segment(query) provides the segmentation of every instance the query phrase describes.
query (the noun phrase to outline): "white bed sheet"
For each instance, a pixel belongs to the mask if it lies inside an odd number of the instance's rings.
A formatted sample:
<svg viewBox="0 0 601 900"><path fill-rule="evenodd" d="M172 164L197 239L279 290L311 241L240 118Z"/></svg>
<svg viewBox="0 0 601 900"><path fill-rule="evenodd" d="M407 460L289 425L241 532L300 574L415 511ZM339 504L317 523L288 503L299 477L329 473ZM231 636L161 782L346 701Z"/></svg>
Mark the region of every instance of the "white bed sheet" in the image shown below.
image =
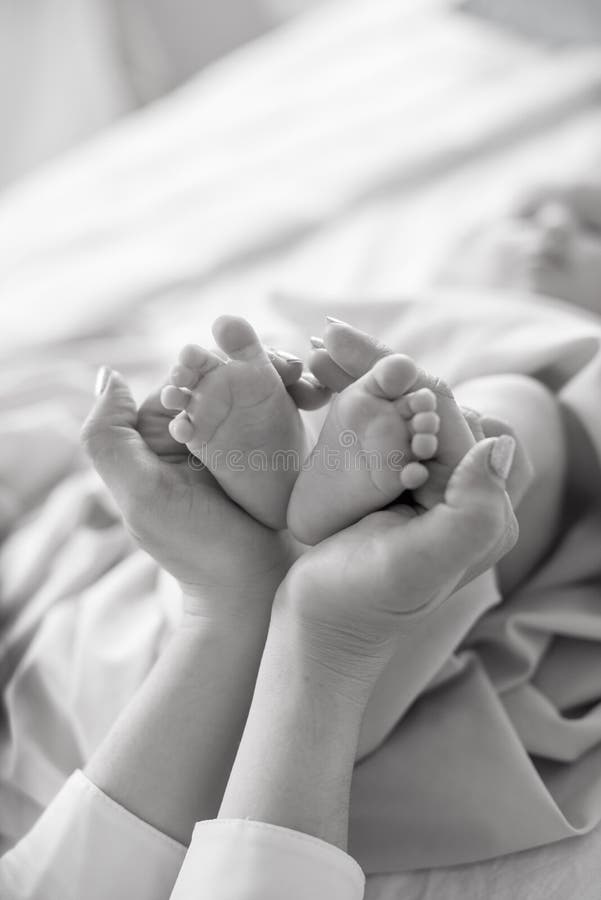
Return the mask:
<svg viewBox="0 0 601 900"><path fill-rule="evenodd" d="M56 359L83 362L77 378L92 377L88 367L103 362L145 375L165 365L180 342L206 339L209 320L225 309L247 313L269 339L304 352L299 333L319 332L321 309L334 313L372 294L370 325L376 332L396 294L423 287L460 226L504 204L508 189L536 175L574 169L593 157L600 126L601 60L597 49L548 51L467 19L440 0L341 0L237 53L166 101L0 197L0 352L5 373L56 371ZM540 897L595 900L599 881L599 833L477 866L370 879L369 900ZM305 292L324 303L298 304Z"/></svg>

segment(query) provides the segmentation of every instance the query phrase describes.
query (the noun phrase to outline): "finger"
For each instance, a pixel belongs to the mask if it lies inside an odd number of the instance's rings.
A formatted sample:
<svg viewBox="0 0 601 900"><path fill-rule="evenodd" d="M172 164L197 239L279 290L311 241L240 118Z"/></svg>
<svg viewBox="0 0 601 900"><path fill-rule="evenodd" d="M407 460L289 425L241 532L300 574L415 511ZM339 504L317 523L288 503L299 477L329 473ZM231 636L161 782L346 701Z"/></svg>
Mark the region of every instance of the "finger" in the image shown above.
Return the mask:
<svg viewBox="0 0 601 900"><path fill-rule="evenodd" d="M469 580L492 566L514 546L519 534L519 526L506 491L507 484L515 458L516 442L510 435L504 435L498 438L488 438L474 445L453 473L448 483L445 495L445 505L453 511L461 514L458 526L449 537L449 547L454 541L461 542L463 533L468 533L472 554L476 552L476 558L468 561ZM458 546L456 550L459 558L461 554Z"/></svg>
<svg viewBox="0 0 601 900"><path fill-rule="evenodd" d="M511 465L514 444L510 437L488 439L474 445L454 471L448 484L444 501L410 522L411 532L406 532L407 520L397 520L388 513L375 513L361 521L355 528L364 528L372 533L386 514L386 527L381 529L378 548L380 565L384 583L403 584L404 590L391 596L396 612L401 615L425 616L458 587L495 563L499 557L513 546L517 537L517 523L512 513L507 519L505 484ZM411 570L398 552L399 542L407 540L419 551L420 565ZM413 606L417 597L421 601Z"/></svg>
<svg viewBox="0 0 601 900"><path fill-rule="evenodd" d="M308 362L308 367L322 385L326 386L331 391L337 393L341 392L352 383L355 379L333 361L327 349L323 348L313 350L309 355Z"/></svg>
<svg viewBox="0 0 601 900"><path fill-rule="evenodd" d="M301 359L291 354L278 350L272 348L268 348L267 352L272 364L280 376L283 383L287 387L297 382L301 376L303 371L303 363Z"/></svg>
<svg viewBox="0 0 601 900"><path fill-rule="evenodd" d="M175 414L173 411L167 411L161 401L161 393L165 385L161 388L155 389L145 400L140 407L138 414L136 428L146 443L155 454L162 457L181 456L183 447L171 437L168 427Z"/></svg>
<svg viewBox="0 0 601 900"><path fill-rule="evenodd" d="M331 395L331 391L318 382L316 378L310 373L305 373L299 380L287 388L288 392L298 408L309 411L323 407L330 399Z"/></svg>
<svg viewBox="0 0 601 900"><path fill-rule="evenodd" d="M328 319L324 338L324 342L332 360L345 372L354 379L364 375L380 359L392 353L392 350L371 336L359 330L348 324L336 320Z"/></svg>
<svg viewBox="0 0 601 900"><path fill-rule="evenodd" d="M510 435L515 441L516 445L514 461L506 484L506 488L513 510L516 511L528 490L534 478L534 470L532 464L523 444L517 437L513 428L503 420L493 416L487 415L480 418L481 427L485 437L497 437L503 435Z"/></svg>
<svg viewBox="0 0 601 900"><path fill-rule="evenodd" d="M481 423L482 416L476 411L468 407L460 406L461 412L472 433L473 437L477 441L483 440L486 436L483 430Z"/></svg>
<svg viewBox="0 0 601 900"><path fill-rule="evenodd" d="M156 458L136 428L138 413L135 402L127 384L119 373L105 369L100 385L100 392L89 415L84 424L81 435L82 442L95 468L121 507L135 493L147 490L147 475L149 466L156 464Z"/></svg>

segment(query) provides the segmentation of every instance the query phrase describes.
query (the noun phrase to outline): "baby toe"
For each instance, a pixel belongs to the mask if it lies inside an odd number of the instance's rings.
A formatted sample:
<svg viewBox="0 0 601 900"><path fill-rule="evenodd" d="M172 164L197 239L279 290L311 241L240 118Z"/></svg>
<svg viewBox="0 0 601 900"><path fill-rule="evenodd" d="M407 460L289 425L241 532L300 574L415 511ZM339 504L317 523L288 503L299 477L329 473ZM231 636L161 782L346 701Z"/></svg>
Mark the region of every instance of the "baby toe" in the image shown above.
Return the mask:
<svg viewBox="0 0 601 900"><path fill-rule="evenodd" d="M179 362L183 365L191 369L201 368L206 358L206 351L198 345L188 344L183 347L179 354Z"/></svg>
<svg viewBox="0 0 601 900"><path fill-rule="evenodd" d="M170 410L184 410L187 406L190 400L190 394L175 385L166 385L161 392L161 402L164 408Z"/></svg>
<svg viewBox="0 0 601 900"><path fill-rule="evenodd" d="M437 434L440 428L440 416L435 412L421 412L414 415L410 422L410 426L414 434Z"/></svg>
<svg viewBox="0 0 601 900"><path fill-rule="evenodd" d="M419 459L430 459L435 455L438 448L438 440L435 434L420 434L415 435L412 439L411 448L414 455Z"/></svg>
<svg viewBox="0 0 601 900"><path fill-rule="evenodd" d="M199 376L198 372L184 365L178 364L171 369L169 376L169 379L172 385L181 388L192 389L197 384Z"/></svg>
<svg viewBox="0 0 601 900"><path fill-rule="evenodd" d="M179 356L179 361L180 365L196 373L198 379L217 367L223 365L224 361L220 356L213 352L194 344L188 344L181 349Z"/></svg>
<svg viewBox="0 0 601 900"><path fill-rule="evenodd" d="M225 315L218 318L213 325L213 334L218 345L232 359L245 362L255 362L261 364L269 363L269 357L253 327L245 319L235 316Z"/></svg>
<svg viewBox="0 0 601 900"><path fill-rule="evenodd" d="M410 462L402 469L400 477L401 483L406 490L414 490L424 485L428 479L429 475L427 468L423 464L416 462Z"/></svg>
<svg viewBox="0 0 601 900"><path fill-rule="evenodd" d="M378 361L370 372L365 375L361 380L364 386L375 396L393 400L405 393L415 382L417 375L417 367L411 358L400 354L392 354Z"/></svg>
<svg viewBox="0 0 601 900"><path fill-rule="evenodd" d="M185 413L180 413L180 415L176 416L169 424L168 428L171 435L177 442L184 444L188 443L193 439L195 432L194 425Z"/></svg>
<svg viewBox="0 0 601 900"><path fill-rule="evenodd" d="M411 392L406 394L395 402L395 407L402 417L409 421L420 414L434 412L437 407L437 402L435 394L429 389L425 388L415 392Z"/></svg>
<svg viewBox="0 0 601 900"><path fill-rule="evenodd" d="M436 396L432 390L428 388L423 388L409 395L407 399L409 407L412 413L416 414L422 412L428 412L436 410L437 406L437 401Z"/></svg>

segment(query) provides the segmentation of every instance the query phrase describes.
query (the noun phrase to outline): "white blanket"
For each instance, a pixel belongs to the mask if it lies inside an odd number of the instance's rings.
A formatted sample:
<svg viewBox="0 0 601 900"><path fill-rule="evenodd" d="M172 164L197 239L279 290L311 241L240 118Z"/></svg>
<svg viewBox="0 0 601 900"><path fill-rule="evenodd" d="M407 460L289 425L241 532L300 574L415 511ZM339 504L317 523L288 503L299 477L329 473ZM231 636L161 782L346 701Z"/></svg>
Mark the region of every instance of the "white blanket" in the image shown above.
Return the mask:
<svg viewBox="0 0 601 900"><path fill-rule="evenodd" d="M10 724L0 748L0 830L7 845L27 829L73 767L85 760L152 663L178 610L170 585L157 585L155 568L130 547L97 486L84 473L60 480L83 464L75 448L75 422L82 415L94 364L109 363L136 377L140 390L159 375L181 341L206 340L209 321L222 310L246 312L269 339L302 353L307 334L320 331L323 311L349 318L386 338L393 294L420 286L461 224L501 204L509 187L542 172L577 166L591 156L601 117L595 103L601 86L601 63L597 51L551 51L531 46L453 12L441 0L344 0L252 45L150 111L136 116L87 148L7 194L0 201L0 349L6 390L2 399L7 432L20 436L2 461L3 515L7 524L42 500L50 487L60 482L43 513L21 523L2 550L2 674ZM570 843L532 852L531 864L494 863L445 873L444 898L482 896L481 879L495 877L498 899L517 895L516 884L536 897L537 869L565 859ZM20 422L14 408L46 403L51 396L61 411L42 432L31 427L39 411ZM583 877L577 896L589 899L598 847L591 835L580 843ZM441 885L435 874L402 877L409 897L431 897L426 885ZM118 624L121 641L101 639L107 622ZM41 448L24 478L22 460L31 447ZM403 896L390 880L372 896ZM24 381L27 397L9 388L15 374ZM123 605L123 586L135 586L130 604ZM458 298L448 298L450 320ZM340 293L357 297L341 304Z"/></svg>

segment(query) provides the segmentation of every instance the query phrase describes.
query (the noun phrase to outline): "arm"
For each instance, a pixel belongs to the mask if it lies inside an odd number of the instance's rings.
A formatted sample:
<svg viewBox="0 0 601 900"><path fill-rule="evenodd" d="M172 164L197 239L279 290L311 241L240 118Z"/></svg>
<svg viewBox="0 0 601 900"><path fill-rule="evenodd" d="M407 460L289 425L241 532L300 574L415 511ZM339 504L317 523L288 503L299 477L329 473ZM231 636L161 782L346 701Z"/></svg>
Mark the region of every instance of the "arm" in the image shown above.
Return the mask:
<svg viewBox="0 0 601 900"><path fill-rule="evenodd" d="M472 448L450 479L445 501L421 516L403 506L376 513L308 551L292 567L276 595L271 624L248 719L219 815L251 818L301 831L346 848L350 783L362 715L373 687L394 651L399 630L410 635L413 625L451 594L466 572L503 543L503 535L515 532L508 518L505 494L506 462L495 470L495 441L488 439Z"/></svg>
<svg viewBox="0 0 601 900"><path fill-rule="evenodd" d="M73 775L32 830L0 863L0 894L30 900L102 900L127 896L129 900L165 900L174 884L195 820L216 815L244 724L265 639L273 595L288 565L288 549L281 536L259 525L228 500L208 474L189 467L187 453L162 436L168 435L164 412L153 395L139 414L126 384L115 374L109 377L84 428L84 442L97 469L119 505L127 525L140 544L180 582L186 598L182 623L148 678L88 764L87 775Z"/></svg>
<svg viewBox="0 0 601 900"><path fill-rule="evenodd" d="M82 438L94 464L121 509L126 523L140 545L178 580L184 594L184 618L151 674L88 764L87 775L109 797L163 833L187 844L196 821L216 815L245 721L265 639L274 592L288 564L287 549L281 536L256 522L226 497L208 471L189 467L188 451L170 438L167 427L171 415L163 409L157 395L151 395L139 414L125 382L114 372L108 378L85 425Z"/></svg>
<svg viewBox="0 0 601 900"><path fill-rule="evenodd" d="M196 821L216 817L245 722L267 631L269 605L249 617L244 611L205 615L188 612L146 681L119 718L84 770L91 781L107 795L141 819L183 844L188 844Z"/></svg>
<svg viewBox="0 0 601 900"><path fill-rule="evenodd" d="M260 668L250 715L219 813L220 818L250 818L293 829L311 835L345 850L347 843L349 795L361 721L368 693L360 679L340 677L320 664L289 609L276 605Z"/></svg>
<svg viewBox="0 0 601 900"><path fill-rule="evenodd" d="M217 820L199 823L170 900L197 900L210 895L213 900L322 900L362 900L366 880L358 864L343 851L346 847L350 788L361 717L368 693L363 679L334 674L320 664L291 610L275 605L247 723Z"/></svg>
<svg viewBox="0 0 601 900"><path fill-rule="evenodd" d="M231 551L220 580L202 574L202 589L191 592L190 575L180 574L188 593L187 613L183 624L143 688L87 768L93 781L126 808L169 834L188 837L192 821L216 816L248 711L265 638L273 594L287 563L281 545L254 524L250 538L255 568L250 571L242 553L248 522L242 535L239 530L239 509L228 510L228 520L212 529L222 543L226 532L236 549L236 569L232 572ZM279 897L283 879L292 879L288 899L301 896L353 899L363 895L363 875L351 858L320 841L294 839L292 855L288 831L256 831L257 822L229 822L222 818L217 822L202 822L197 831L173 896L191 898L207 892L213 897L270 897L270 878ZM289 646L280 645L280 654L268 653L263 671L262 714L266 744L270 745L273 724L283 765L295 742L289 740L292 723L279 717L280 706L272 723L268 707L277 699L271 692L271 676L277 674L272 664L281 665ZM120 497L132 528L139 538L141 527L148 528L149 515L139 516L129 502L132 492L131 483L114 482L113 456L106 457L103 426L98 437L92 428L92 455L115 496ZM337 812L332 816L327 803L314 814L324 823L317 833L343 841L353 756L351 748L337 788L331 794ZM294 699L310 716L313 687L300 682L294 684ZM150 534L144 543L162 548L164 566L173 565L174 550ZM286 698L286 681L292 671L284 667L275 682L278 704ZM130 431L126 438L143 456L136 465L137 470L148 464L148 456ZM257 580L257 555L270 561ZM199 552L196 527L192 556L197 572ZM340 709L340 736L345 735L346 712ZM276 803L286 802L274 781ZM322 708L331 723L334 706ZM232 587L232 574L238 577L240 587ZM311 745L313 753L319 753L319 741ZM298 814L298 828L304 828L303 816ZM174 553L181 556L181 540ZM259 760L254 770L259 779ZM211 511L217 506L212 495ZM282 871L282 858L289 861ZM159 517L166 518L163 505ZM237 874L230 879L232 865Z"/></svg>

